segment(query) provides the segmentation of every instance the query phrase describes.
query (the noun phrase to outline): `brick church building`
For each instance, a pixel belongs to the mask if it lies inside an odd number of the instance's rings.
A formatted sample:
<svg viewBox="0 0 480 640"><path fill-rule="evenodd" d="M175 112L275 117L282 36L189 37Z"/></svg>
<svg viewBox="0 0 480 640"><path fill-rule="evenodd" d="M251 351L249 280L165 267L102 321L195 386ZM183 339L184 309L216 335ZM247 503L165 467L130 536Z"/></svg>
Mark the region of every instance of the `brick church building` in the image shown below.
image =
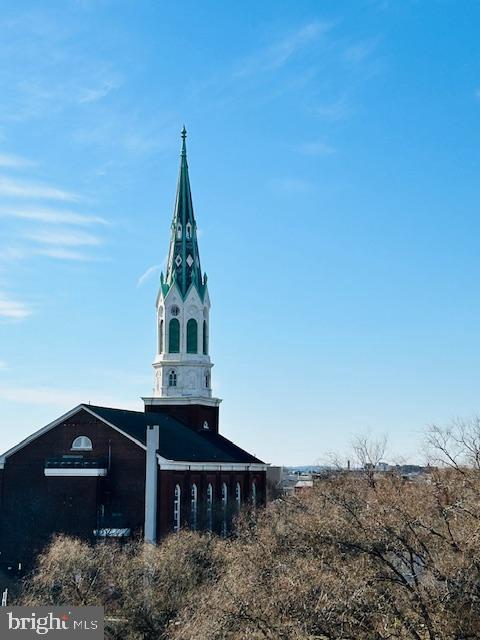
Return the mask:
<svg viewBox="0 0 480 640"><path fill-rule="evenodd" d="M228 535L234 515L245 505L261 505L265 501L267 465L219 434L219 398L212 397L209 346L210 301L206 276L201 270L186 154L185 127L182 132L181 160L166 273L161 275L156 305L157 342L154 363L154 395L143 398L145 411L134 411L81 404L34 433L0 457L0 564L14 567L26 563L50 540L52 534L62 532L90 540L108 537L126 538L140 536L151 542L185 527Z"/></svg>

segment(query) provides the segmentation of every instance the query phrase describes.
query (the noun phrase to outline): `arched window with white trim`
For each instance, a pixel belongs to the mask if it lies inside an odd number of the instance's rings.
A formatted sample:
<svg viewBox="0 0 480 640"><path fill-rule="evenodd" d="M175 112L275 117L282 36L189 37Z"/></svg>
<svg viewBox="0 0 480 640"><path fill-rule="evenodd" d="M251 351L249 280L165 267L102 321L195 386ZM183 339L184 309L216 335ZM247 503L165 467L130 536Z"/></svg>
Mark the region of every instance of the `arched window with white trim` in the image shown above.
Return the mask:
<svg viewBox="0 0 480 640"><path fill-rule="evenodd" d="M86 436L78 436L73 440L71 447L72 450L85 451L89 451L93 449L93 445L91 439Z"/></svg>
<svg viewBox="0 0 480 640"><path fill-rule="evenodd" d="M213 488L211 483L209 483L207 488L206 499L206 529L211 532L213 528Z"/></svg>
<svg viewBox="0 0 480 640"><path fill-rule="evenodd" d="M251 494L251 498L252 508L253 506L254 510L257 505L257 489L256 482L254 479L252 483Z"/></svg>
<svg viewBox="0 0 480 640"><path fill-rule="evenodd" d="M236 482L235 494L236 506L237 512L239 512L241 508L241 487L240 482Z"/></svg>
<svg viewBox="0 0 480 640"><path fill-rule="evenodd" d="M195 483L191 486L191 505L190 522L190 526L193 531L197 530L198 512L198 500L197 487Z"/></svg>
<svg viewBox="0 0 480 640"><path fill-rule="evenodd" d="M187 353L197 354L198 350L198 326L197 322L194 318L190 318L187 323Z"/></svg>
<svg viewBox="0 0 480 640"><path fill-rule="evenodd" d="M228 493L227 484L222 482L221 497L222 516L221 529L221 533L222 537L226 537L227 533L227 517L228 497Z"/></svg>
<svg viewBox="0 0 480 640"><path fill-rule="evenodd" d="M174 532L178 532L180 530L181 522L181 490L178 484L175 487L174 495L173 514L173 528Z"/></svg>
<svg viewBox="0 0 480 640"><path fill-rule="evenodd" d="M180 323L177 317L173 317L169 323L169 332L168 343L169 353L180 353Z"/></svg>
<svg viewBox="0 0 480 640"><path fill-rule="evenodd" d="M177 385L177 374L175 370L171 370L169 373L169 376L168 381L169 387L176 387Z"/></svg>

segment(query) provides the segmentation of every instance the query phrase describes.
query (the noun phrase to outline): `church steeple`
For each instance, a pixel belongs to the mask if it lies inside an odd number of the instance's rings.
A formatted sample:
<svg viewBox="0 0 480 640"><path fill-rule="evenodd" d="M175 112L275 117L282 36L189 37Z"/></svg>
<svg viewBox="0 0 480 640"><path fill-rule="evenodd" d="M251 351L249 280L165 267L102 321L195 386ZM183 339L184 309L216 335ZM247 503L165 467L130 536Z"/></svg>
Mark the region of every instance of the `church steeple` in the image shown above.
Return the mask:
<svg viewBox="0 0 480 640"><path fill-rule="evenodd" d="M161 274L161 282L164 295L166 295L175 282L183 299L185 298L191 286L196 287L201 299L204 299L206 278L202 276L197 239L197 228L193 208L187 159L186 142L187 133L184 125L181 133L182 141L180 168L177 186L177 192L171 228L171 235L166 274L165 278Z"/></svg>
<svg viewBox="0 0 480 640"><path fill-rule="evenodd" d="M211 376L212 365L209 354L210 304L206 275L202 276L197 239L197 227L194 215L188 170L186 144L186 130L183 126L180 168L171 231L166 275L161 275L160 289L157 299L157 349L153 365L155 373L154 390L152 398L146 400L152 405L159 406L185 404L214 407L218 407L220 400L212 397Z"/></svg>

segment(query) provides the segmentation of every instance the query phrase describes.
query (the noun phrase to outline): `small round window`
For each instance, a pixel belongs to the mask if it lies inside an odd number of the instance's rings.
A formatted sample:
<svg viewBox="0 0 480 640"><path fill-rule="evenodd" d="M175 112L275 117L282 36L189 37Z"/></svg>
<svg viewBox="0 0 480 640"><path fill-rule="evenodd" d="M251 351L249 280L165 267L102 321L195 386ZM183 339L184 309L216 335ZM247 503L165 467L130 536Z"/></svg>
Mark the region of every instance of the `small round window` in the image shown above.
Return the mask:
<svg viewBox="0 0 480 640"><path fill-rule="evenodd" d="M172 305L171 309L170 310L172 316L177 317L180 313L180 308L176 305Z"/></svg>

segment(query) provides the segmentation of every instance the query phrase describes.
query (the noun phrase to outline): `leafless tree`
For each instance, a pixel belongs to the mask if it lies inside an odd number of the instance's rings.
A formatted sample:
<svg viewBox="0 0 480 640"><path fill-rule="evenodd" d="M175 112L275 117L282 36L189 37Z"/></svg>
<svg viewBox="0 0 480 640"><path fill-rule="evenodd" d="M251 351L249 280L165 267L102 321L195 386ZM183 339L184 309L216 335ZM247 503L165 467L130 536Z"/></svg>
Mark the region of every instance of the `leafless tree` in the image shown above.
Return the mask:
<svg viewBox="0 0 480 640"><path fill-rule="evenodd" d="M480 471L480 416L475 416L467 420L457 419L450 424L444 427L433 425L429 427L427 435L427 453L432 464L453 468L460 472L465 467L472 467Z"/></svg>
<svg viewBox="0 0 480 640"><path fill-rule="evenodd" d="M375 474L378 469L378 465L385 455L387 444L387 440L386 436L375 438L368 435L362 435L354 437L352 444L355 457L366 475L370 483L374 485L375 479Z"/></svg>

